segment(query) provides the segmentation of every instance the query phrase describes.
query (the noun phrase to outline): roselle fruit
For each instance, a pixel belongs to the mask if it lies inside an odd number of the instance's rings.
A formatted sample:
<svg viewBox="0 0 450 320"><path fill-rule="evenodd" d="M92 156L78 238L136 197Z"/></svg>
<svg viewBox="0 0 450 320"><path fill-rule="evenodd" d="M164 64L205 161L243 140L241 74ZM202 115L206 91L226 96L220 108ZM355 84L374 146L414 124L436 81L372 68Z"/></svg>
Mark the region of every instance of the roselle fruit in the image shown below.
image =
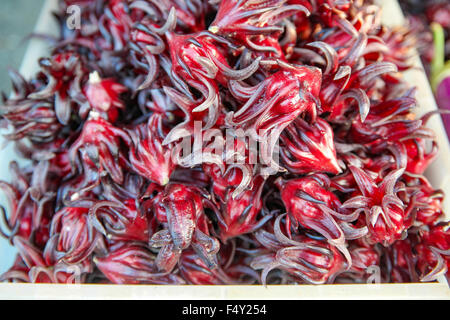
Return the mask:
<svg viewBox="0 0 450 320"><path fill-rule="evenodd" d="M342 205L346 208L358 209L364 212L367 226L369 230L368 239L373 243L379 242L385 244L391 244L396 240L400 239L405 228L409 228L409 223L404 210L405 206L401 200L396 195L396 183L403 173L403 169L396 170L389 173L382 182L377 185L369 176L360 169L356 167L350 167L361 194L349 200Z"/></svg>
<svg viewBox="0 0 450 320"><path fill-rule="evenodd" d="M105 118L114 123L118 116L118 109L123 109L125 104L119 99L120 94L126 92L127 90L124 86L116 82L112 79L101 79L97 72L90 75L88 82L83 91L92 109L100 113L105 113Z"/></svg>
<svg viewBox="0 0 450 320"><path fill-rule="evenodd" d="M104 275L112 282L118 284L135 284L139 283L156 284L181 284L185 283L182 279L175 275L167 275L163 273L158 273L157 268L154 262L154 256L144 247L128 244L123 244L116 249L111 251L107 256L101 257L94 257L94 262Z"/></svg>
<svg viewBox="0 0 450 320"><path fill-rule="evenodd" d="M170 272L174 267L178 260L182 251L192 247L209 267L213 267L217 264L216 255L219 249L219 244L218 240L210 236L208 222L204 212L204 200L200 190L186 186L177 184L169 184L159 198L155 202L156 217L159 222L168 226L151 237L150 242L151 247L161 247L156 263L160 269Z"/></svg>
<svg viewBox="0 0 450 320"><path fill-rule="evenodd" d="M40 60L38 73L26 79L11 69L12 95L3 94L0 105L0 128L19 156L28 161L10 163L10 181L0 181L0 188L7 201L0 206L0 234L18 250L13 265L0 278L4 282L182 285L282 285L352 283L431 282L448 277L449 259L448 223L445 219L444 194L423 175L439 155L438 137L427 124L434 112L417 117L416 91L400 73L410 69L411 48L431 42L426 32L417 40L417 30L424 30L417 21L409 27L391 28L382 24L379 6L370 1L291 0L163 0L60 0L54 14L61 30L58 37L41 37L52 49ZM446 5L432 4L425 15L444 24ZM67 22L72 4L80 8L80 28L70 28ZM438 95L445 95L445 81L440 82ZM433 56L428 47L425 53L429 59Z"/></svg>
<svg viewBox="0 0 450 320"><path fill-rule="evenodd" d="M173 155L172 149L170 146L164 147L162 146L164 136L159 135L164 131L161 115L155 114L151 117L150 117L147 124L141 125L134 130L129 132L132 141L133 141L130 152L130 161L135 171L142 176L163 186L168 183L171 175L175 168L175 164L172 159Z"/></svg>

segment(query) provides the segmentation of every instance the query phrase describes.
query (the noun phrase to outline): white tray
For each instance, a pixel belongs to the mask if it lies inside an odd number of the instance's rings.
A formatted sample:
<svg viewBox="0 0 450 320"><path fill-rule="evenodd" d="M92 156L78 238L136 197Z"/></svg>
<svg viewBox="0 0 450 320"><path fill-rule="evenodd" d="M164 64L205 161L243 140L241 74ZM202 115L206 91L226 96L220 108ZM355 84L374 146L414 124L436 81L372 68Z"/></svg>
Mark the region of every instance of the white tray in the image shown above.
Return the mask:
<svg viewBox="0 0 450 320"><path fill-rule="evenodd" d="M438 283L388 284L352 285L345 284L333 285L269 286L265 288L261 286L168 286L146 285L99 285L93 284L71 285L43 284L20 284L0 283L0 299L173 299L202 299L206 300L223 299L353 299L450 299L450 290L443 277ZM428 125L436 132L440 146L440 155L429 169L427 175L435 188L442 188L448 196L444 205L449 220L450 206L450 146L440 117L434 115ZM437 108L430 87L419 58L416 56L415 63L418 69L406 72L405 76L409 82L418 88L419 113L423 114ZM38 69L37 62L38 58L48 53L48 48L42 41L32 40L26 53L20 71L25 77L31 77ZM51 34L58 30L54 23L50 12L57 7L57 0L47 0L43 8L35 32ZM405 22L397 1L391 0L377 0L383 7L383 21L388 25L400 25ZM14 248L10 247L6 240L0 239L0 273L4 272L12 265L15 254ZM17 157L10 146L6 149L1 151L0 164L0 179L9 181L8 163ZM0 146L3 141L0 136Z"/></svg>

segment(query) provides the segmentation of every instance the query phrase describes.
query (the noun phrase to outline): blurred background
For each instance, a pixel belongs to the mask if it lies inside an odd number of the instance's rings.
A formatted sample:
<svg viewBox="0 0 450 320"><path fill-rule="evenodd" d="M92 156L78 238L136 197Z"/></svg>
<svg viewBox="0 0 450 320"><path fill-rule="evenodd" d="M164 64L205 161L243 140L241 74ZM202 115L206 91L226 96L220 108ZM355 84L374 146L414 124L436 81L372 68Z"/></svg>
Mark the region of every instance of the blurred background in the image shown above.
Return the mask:
<svg viewBox="0 0 450 320"><path fill-rule="evenodd" d="M8 67L19 69L24 54L27 47L27 43L25 39L33 30L43 4L45 0L1 0L0 11L0 90L9 93L11 86L7 71Z"/></svg>
<svg viewBox="0 0 450 320"><path fill-rule="evenodd" d="M9 95L11 88L11 83L7 72L9 67L19 69L28 45L27 37L33 32L43 4L46 0L0 0L0 92L4 92ZM0 273L5 272L14 261L15 254L15 249L7 244L7 241L2 238L0 241L0 254L2 257L0 264ZM9 144L8 148L2 149L2 161L8 161L2 163L7 163L14 158L13 146ZM8 166L4 166L2 178L8 180L9 173L4 174ZM5 203L4 195L0 195L0 203Z"/></svg>

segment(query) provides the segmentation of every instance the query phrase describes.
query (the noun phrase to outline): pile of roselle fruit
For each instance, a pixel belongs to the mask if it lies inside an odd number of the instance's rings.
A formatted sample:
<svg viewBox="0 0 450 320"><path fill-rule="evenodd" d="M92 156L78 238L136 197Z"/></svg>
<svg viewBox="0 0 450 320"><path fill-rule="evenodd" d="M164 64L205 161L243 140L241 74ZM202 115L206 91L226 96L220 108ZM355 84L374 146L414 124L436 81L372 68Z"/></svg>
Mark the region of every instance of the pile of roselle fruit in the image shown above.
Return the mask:
<svg viewBox="0 0 450 320"><path fill-rule="evenodd" d="M388 29L380 23L380 8L369 1L295 0L64 0L55 14L61 27L61 38L45 37L52 47L51 55L40 60L40 71L29 81L12 71L13 97L4 96L0 109L1 123L20 155L32 162L27 166L10 163L11 182L0 182L0 187L10 202L3 210L2 233L19 251L13 266L1 276L1 281L20 282L150 284L290 284L428 282L449 274L450 231L442 210L443 192L435 190L423 174L439 151L434 132L425 126L431 114L416 116L415 90L402 78L401 71L407 70L413 40L409 29ZM80 28L69 27L69 8L79 7ZM185 146L192 143L194 152L185 155ZM254 141L262 159L254 159Z"/></svg>
<svg viewBox="0 0 450 320"><path fill-rule="evenodd" d="M446 0L401 0L400 3L404 11L407 16L411 31L416 39L417 48L430 81L433 90L435 94L437 104L443 110L442 117L448 136L450 137L450 34L450 1Z"/></svg>

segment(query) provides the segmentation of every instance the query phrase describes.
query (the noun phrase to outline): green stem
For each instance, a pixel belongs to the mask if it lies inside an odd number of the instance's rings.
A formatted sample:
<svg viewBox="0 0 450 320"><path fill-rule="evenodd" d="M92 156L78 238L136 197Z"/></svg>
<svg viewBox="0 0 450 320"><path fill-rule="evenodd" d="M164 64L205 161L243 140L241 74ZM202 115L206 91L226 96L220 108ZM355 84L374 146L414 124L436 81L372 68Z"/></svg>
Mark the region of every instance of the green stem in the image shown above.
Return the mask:
<svg viewBox="0 0 450 320"><path fill-rule="evenodd" d="M440 75L444 68L445 64L445 37L444 30L440 24L434 22L430 25L433 33L434 43L434 56L431 65L431 82L434 92L439 84Z"/></svg>

